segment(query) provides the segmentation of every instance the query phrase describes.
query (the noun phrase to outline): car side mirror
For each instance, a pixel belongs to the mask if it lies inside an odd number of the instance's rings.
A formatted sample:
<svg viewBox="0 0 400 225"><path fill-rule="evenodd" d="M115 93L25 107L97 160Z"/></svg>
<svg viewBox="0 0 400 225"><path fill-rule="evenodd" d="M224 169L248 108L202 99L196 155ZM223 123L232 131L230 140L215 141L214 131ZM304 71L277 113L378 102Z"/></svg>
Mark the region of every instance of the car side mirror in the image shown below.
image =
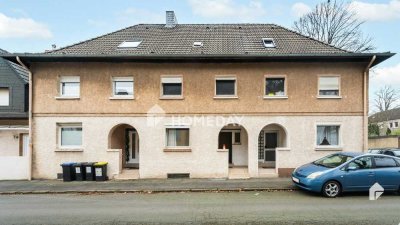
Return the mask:
<svg viewBox="0 0 400 225"><path fill-rule="evenodd" d="M349 166L349 168L348 166L346 170L348 171L352 171L357 170L357 167L353 166Z"/></svg>

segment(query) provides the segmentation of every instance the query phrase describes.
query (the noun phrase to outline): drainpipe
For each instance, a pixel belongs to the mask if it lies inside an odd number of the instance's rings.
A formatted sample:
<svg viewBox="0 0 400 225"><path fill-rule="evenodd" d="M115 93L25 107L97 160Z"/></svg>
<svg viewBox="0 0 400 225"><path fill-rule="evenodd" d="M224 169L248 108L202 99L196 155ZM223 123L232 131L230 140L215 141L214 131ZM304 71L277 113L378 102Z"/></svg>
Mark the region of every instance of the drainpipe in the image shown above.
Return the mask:
<svg viewBox="0 0 400 225"><path fill-rule="evenodd" d="M369 79L369 70L371 66L376 59L376 55L373 55L369 63L365 69L364 68L363 85L364 85L363 89L364 93L363 94L364 99L363 104L363 151L367 151L368 149L368 99Z"/></svg>
<svg viewBox="0 0 400 225"><path fill-rule="evenodd" d="M29 145L28 164L28 180L32 180L32 168L33 148L33 144L32 138L33 140L32 125L32 102L33 97L32 94L32 73L28 67L23 63L19 57L20 56L16 56L16 59L19 64L28 71L29 81L28 83L29 87L29 94L28 92L29 98L29 108L28 113L29 133Z"/></svg>

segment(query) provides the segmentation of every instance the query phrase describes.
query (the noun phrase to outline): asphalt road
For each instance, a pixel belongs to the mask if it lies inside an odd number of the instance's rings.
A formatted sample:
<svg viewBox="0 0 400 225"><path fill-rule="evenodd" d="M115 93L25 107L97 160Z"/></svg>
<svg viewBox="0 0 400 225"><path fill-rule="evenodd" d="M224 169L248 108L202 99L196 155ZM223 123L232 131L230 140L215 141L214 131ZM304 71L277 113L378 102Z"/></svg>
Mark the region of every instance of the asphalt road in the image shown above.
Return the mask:
<svg viewBox="0 0 400 225"><path fill-rule="evenodd" d="M326 225L333 224L389 224L398 225L400 221L400 196L393 194L385 194L376 201L369 201L367 194L347 195L334 199L329 199L299 191L292 192L242 192L220 193L170 193L148 194L94 194L90 195L72 194L44 195L0 195L0 224L94 224L98 225L107 224L116 225L141 224L275 224L322 224Z"/></svg>

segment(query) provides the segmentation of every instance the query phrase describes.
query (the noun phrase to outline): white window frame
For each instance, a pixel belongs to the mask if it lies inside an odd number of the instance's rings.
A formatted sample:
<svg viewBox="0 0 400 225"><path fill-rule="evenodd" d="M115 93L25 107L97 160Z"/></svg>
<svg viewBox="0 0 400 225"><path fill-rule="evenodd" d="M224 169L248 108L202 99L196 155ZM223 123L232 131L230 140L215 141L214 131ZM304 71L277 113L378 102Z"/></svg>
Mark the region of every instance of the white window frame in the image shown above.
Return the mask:
<svg viewBox="0 0 400 225"><path fill-rule="evenodd" d="M110 99L134 99L135 91L135 84L134 77L132 76L117 76L111 78L111 86L112 91ZM115 82L119 82L117 81L128 82L132 82L132 95L116 95L115 92Z"/></svg>
<svg viewBox="0 0 400 225"><path fill-rule="evenodd" d="M8 98L7 100L4 101L8 104L1 104L0 107L9 107L11 104L11 88L9 87L0 87L0 89L5 89L7 90Z"/></svg>
<svg viewBox="0 0 400 225"><path fill-rule="evenodd" d="M184 87L183 75L162 75L160 78L160 99L183 99ZM179 95L164 95L163 92L163 84L165 83L180 83L181 85L181 94Z"/></svg>
<svg viewBox="0 0 400 225"><path fill-rule="evenodd" d="M262 42L265 48L275 48L276 46L276 44L273 38L262 38ZM272 44L266 44L265 41L272 41Z"/></svg>
<svg viewBox="0 0 400 225"><path fill-rule="evenodd" d="M191 135L190 126L188 125L166 125L164 129L165 133L165 148L168 149L190 149L191 141ZM169 129L188 129L189 135L188 139L189 138L188 142L189 142L188 146L168 146L168 134L167 130Z"/></svg>
<svg viewBox="0 0 400 225"><path fill-rule="evenodd" d="M287 76L285 75L274 75L266 74L268 75L264 75L264 80L263 85L264 83L263 89L264 95L264 99L286 99L288 98L287 91ZM266 89L267 79L270 78L283 78L284 80L284 95L278 96L270 96L266 94Z"/></svg>
<svg viewBox="0 0 400 225"><path fill-rule="evenodd" d="M58 140L58 145L57 145L59 149L71 150L76 149L78 150L83 149L83 128L82 123L59 123L57 124ZM82 129L81 138L81 145L67 145L63 146L62 143L62 128L80 128Z"/></svg>
<svg viewBox="0 0 400 225"><path fill-rule="evenodd" d="M237 77L234 75L217 75L215 76L214 85L214 98L217 99L236 99L238 98L237 87L237 82L238 84ZM220 80L233 80L235 81L234 94L232 95L217 95L217 81L219 81Z"/></svg>
<svg viewBox="0 0 400 225"><path fill-rule="evenodd" d="M318 75L317 86L318 86L317 91L317 98L322 99L340 99L342 98L341 93L342 95L341 86L341 75L333 74L324 74L322 75ZM338 95L320 95L320 89L321 91L320 84L320 78L324 78L325 77L334 77L338 78Z"/></svg>
<svg viewBox="0 0 400 225"><path fill-rule="evenodd" d="M315 127L314 140L315 149L318 150L331 150L338 151L342 150L343 143L342 130L342 123L332 122L334 123L327 122L329 123L319 122L321 123L316 123L314 127ZM318 126L337 126L339 127L338 136L338 145L319 145L317 144Z"/></svg>
<svg viewBox="0 0 400 225"><path fill-rule="evenodd" d="M79 99L80 97L81 83L80 76L60 76L59 79L59 96L55 97L58 99ZM63 83L79 83L79 91L78 95L64 95L63 92Z"/></svg>
<svg viewBox="0 0 400 225"><path fill-rule="evenodd" d="M142 42L142 40L126 40L128 41L124 41L120 44L119 44L117 48L120 49L134 49L139 47L139 46Z"/></svg>

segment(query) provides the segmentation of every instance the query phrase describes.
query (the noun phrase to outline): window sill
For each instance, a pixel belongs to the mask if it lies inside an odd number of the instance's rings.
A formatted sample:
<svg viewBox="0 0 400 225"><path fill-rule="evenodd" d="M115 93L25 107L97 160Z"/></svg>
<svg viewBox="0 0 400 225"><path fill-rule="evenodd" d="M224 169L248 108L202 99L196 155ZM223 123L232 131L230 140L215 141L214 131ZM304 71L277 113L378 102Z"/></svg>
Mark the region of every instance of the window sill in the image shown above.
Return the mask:
<svg viewBox="0 0 400 225"><path fill-rule="evenodd" d="M166 148L162 150L165 152L192 152L191 148Z"/></svg>
<svg viewBox="0 0 400 225"><path fill-rule="evenodd" d="M55 98L55 99L60 100L78 100L81 98L78 96L58 96L56 97Z"/></svg>
<svg viewBox="0 0 400 225"><path fill-rule="evenodd" d="M262 98L267 99L288 99L288 96L284 95L286 96L265 96Z"/></svg>
<svg viewBox="0 0 400 225"><path fill-rule="evenodd" d="M54 151L57 152L82 152L85 150L82 148L76 147L78 148L58 148Z"/></svg>
<svg viewBox="0 0 400 225"><path fill-rule="evenodd" d="M290 151L291 149L287 147L277 147L276 150L279 151Z"/></svg>
<svg viewBox="0 0 400 225"><path fill-rule="evenodd" d="M163 100L182 100L185 98L182 96L160 96L160 99Z"/></svg>
<svg viewBox="0 0 400 225"><path fill-rule="evenodd" d="M238 96L215 96L212 98L217 99L238 99Z"/></svg>
<svg viewBox="0 0 400 225"><path fill-rule="evenodd" d="M229 149L217 149L217 152L229 152Z"/></svg>
<svg viewBox="0 0 400 225"><path fill-rule="evenodd" d="M113 96L108 98L111 100L134 100L134 97L132 96Z"/></svg>
<svg viewBox="0 0 400 225"><path fill-rule="evenodd" d="M341 151L344 149L340 146L317 146L316 145L315 150L320 151Z"/></svg>
<svg viewBox="0 0 400 225"><path fill-rule="evenodd" d="M317 99L342 99L342 96L317 96Z"/></svg>

